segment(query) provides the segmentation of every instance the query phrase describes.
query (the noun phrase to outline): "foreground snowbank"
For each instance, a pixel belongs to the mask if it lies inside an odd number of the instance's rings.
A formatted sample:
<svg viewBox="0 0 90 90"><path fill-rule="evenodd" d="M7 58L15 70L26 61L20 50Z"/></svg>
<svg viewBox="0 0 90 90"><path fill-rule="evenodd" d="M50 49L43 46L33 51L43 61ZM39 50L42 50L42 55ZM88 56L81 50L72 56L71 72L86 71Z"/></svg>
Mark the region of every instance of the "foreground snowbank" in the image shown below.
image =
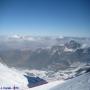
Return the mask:
<svg viewBox="0 0 90 90"><path fill-rule="evenodd" d="M51 89L49 90L90 90L90 73L86 73L86 74L79 76L70 80L69 80L63 84L62 85L58 85Z"/></svg>
<svg viewBox="0 0 90 90"><path fill-rule="evenodd" d="M90 70L88 70L88 73L82 73L84 74L71 79L63 81L57 81L51 82L47 84L39 86L33 88L29 88L27 87L28 83L27 79L24 77L24 72L17 70L16 69L7 67L7 66L0 63L0 88L3 87L9 87L13 88L15 86L19 88L19 89L16 90L90 90ZM13 90L12 88L11 90Z"/></svg>
<svg viewBox="0 0 90 90"><path fill-rule="evenodd" d="M90 90L90 72L86 73L77 77L66 81L67 82L61 81L63 82L58 81L54 82L44 85L30 89L31 90Z"/></svg>
<svg viewBox="0 0 90 90"><path fill-rule="evenodd" d="M0 89L1 87L4 88L2 87L6 88L10 87L13 88L14 86L19 88L21 90L23 88L27 88L28 81L27 80L20 71L16 70L17 69L7 67L7 66L0 63Z"/></svg>

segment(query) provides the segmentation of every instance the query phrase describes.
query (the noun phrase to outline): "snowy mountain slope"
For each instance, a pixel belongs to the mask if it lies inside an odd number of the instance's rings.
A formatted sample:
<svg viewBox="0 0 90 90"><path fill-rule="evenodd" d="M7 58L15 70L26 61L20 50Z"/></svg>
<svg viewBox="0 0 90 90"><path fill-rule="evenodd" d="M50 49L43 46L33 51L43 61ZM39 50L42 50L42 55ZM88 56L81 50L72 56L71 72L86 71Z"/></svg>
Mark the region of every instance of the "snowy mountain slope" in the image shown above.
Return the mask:
<svg viewBox="0 0 90 90"><path fill-rule="evenodd" d="M88 73L86 73L77 77L66 81L65 83L65 81L59 82L61 81L56 81L45 85L39 86L28 90L90 90L90 72Z"/></svg>
<svg viewBox="0 0 90 90"><path fill-rule="evenodd" d="M81 75L75 77L71 79L65 80L61 80L50 82L50 83L39 86L32 88L28 88L28 82L26 78L24 77L25 73L24 71L20 71L13 68L10 68L5 65L0 63L0 87L10 87L8 86L13 87L15 86L19 88L19 90L90 90L90 67L88 70L87 68L87 73L85 72L81 74L83 75L79 74Z"/></svg>
<svg viewBox="0 0 90 90"><path fill-rule="evenodd" d="M28 81L27 80L23 75L23 72L21 72L13 68L10 68L5 65L4 65L0 63L0 87L11 87L12 88L14 86L18 87L20 90L24 88L27 88Z"/></svg>
<svg viewBox="0 0 90 90"><path fill-rule="evenodd" d="M85 73L87 74L82 75L67 81L63 84L62 85L58 85L51 89L49 90L90 90L90 73Z"/></svg>

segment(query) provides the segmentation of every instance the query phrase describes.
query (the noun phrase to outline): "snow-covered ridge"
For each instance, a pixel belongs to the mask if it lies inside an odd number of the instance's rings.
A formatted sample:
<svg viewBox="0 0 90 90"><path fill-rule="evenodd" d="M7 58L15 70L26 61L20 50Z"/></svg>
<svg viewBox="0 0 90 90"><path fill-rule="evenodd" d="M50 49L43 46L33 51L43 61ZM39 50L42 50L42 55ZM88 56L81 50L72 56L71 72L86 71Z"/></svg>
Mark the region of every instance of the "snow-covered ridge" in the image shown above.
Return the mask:
<svg viewBox="0 0 90 90"><path fill-rule="evenodd" d="M64 84L55 86L56 87L49 89L52 90L90 90L90 72L86 73L77 77L74 78L65 82Z"/></svg>
<svg viewBox="0 0 90 90"><path fill-rule="evenodd" d="M24 77L25 73L25 71L21 71L14 69L16 68L11 68L6 65L0 63L0 87L11 87L15 86L19 88L19 90L90 90L90 68L88 66L78 69L81 71L79 72L83 71L87 71L85 72L80 73L79 75L69 79L65 80L59 80L50 82L50 83L39 86L33 88L29 88L27 87L28 83L27 79ZM38 71L32 70L31 69L32 74L34 72L37 76ZM41 71L42 74L43 72L43 74L47 72Z"/></svg>
<svg viewBox="0 0 90 90"><path fill-rule="evenodd" d="M83 64L79 64L79 68L78 66L74 67L76 65L74 65L70 67L65 70L52 71L47 69L48 70L39 70L35 69L29 70L24 70L25 74L26 72L28 76L33 77L31 76L35 77L39 77L49 82L60 80L66 80L76 77L85 73L86 73L89 68L90 70L90 65L88 65L81 63ZM78 64L77 62L76 64Z"/></svg>
<svg viewBox="0 0 90 90"><path fill-rule="evenodd" d="M45 85L39 86L28 90L90 90L90 72L84 74L69 80L63 81L57 81L50 83L49 83Z"/></svg>

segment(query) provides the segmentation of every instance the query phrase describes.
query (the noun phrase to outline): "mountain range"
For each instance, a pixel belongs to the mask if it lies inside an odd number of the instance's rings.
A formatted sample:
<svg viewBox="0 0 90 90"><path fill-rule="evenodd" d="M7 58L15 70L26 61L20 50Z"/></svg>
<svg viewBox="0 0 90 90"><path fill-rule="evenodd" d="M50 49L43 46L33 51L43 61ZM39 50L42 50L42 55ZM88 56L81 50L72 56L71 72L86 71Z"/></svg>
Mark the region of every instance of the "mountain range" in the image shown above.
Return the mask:
<svg viewBox="0 0 90 90"><path fill-rule="evenodd" d="M27 38L31 38L29 36L27 37L23 37L15 36L13 37L8 37L7 40L4 38L3 44L1 40L0 43L0 61L5 63L10 66L32 69L47 69L57 71L61 69L66 69L72 66L73 64L73 67L76 67L80 65L80 63L83 64L90 64L90 51L89 38L78 38L68 37L60 38L42 37L31 37L34 38L34 41L30 40L28 42Z"/></svg>

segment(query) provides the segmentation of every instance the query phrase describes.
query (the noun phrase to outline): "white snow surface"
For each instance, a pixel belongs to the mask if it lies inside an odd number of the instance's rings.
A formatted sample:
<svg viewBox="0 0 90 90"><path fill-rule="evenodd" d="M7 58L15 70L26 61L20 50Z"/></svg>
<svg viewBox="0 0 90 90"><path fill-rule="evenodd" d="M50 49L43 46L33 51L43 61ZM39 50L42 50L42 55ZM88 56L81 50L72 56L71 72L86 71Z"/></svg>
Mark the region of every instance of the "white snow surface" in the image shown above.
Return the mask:
<svg viewBox="0 0 90 90"><path fill-rule="evenodd" d="M17 70L16 69L7 67L7 66L0 63L0 87L11 87L15 86L19 88L21 90L23 90L23 88L27 88L27 86L28 82L26 78L24 77L22 72Z"/></svg>
<svg viewBox="0 0 90 90"><path fill-rule="evenodd" d="M20 87L19 88L18 90L90 90L90 72L86 73L83 73L83 74L71 79L67 80L61 80L50 82L50 83L39 86L32 88L28 88L27 86L28 82L26 78L22 75L26 74L22 71L17 70L14 68L7 67L6 65L0 63L0 88L1 86L4 87L2 86L6 87L11 86L12 88L15 84L16 87Z"/></svg>
<svg viewBox="0 0 90 90"><path fill-rule="evenodd" d="M63 84L62 85L58 85L51 89L49 90L90 90L90 73L86 73L86 74L78 76L78 77L72 79L67 81Z"/></svg>
<svg viewBox="0 0 90 90"><path fill-rule="evenodd" d="M81 75L69 80L65 81L57 81L50 83L49 83L45 85L39 86L28 90L90 90L90 73L86 73L82 75Z"/></svg>

